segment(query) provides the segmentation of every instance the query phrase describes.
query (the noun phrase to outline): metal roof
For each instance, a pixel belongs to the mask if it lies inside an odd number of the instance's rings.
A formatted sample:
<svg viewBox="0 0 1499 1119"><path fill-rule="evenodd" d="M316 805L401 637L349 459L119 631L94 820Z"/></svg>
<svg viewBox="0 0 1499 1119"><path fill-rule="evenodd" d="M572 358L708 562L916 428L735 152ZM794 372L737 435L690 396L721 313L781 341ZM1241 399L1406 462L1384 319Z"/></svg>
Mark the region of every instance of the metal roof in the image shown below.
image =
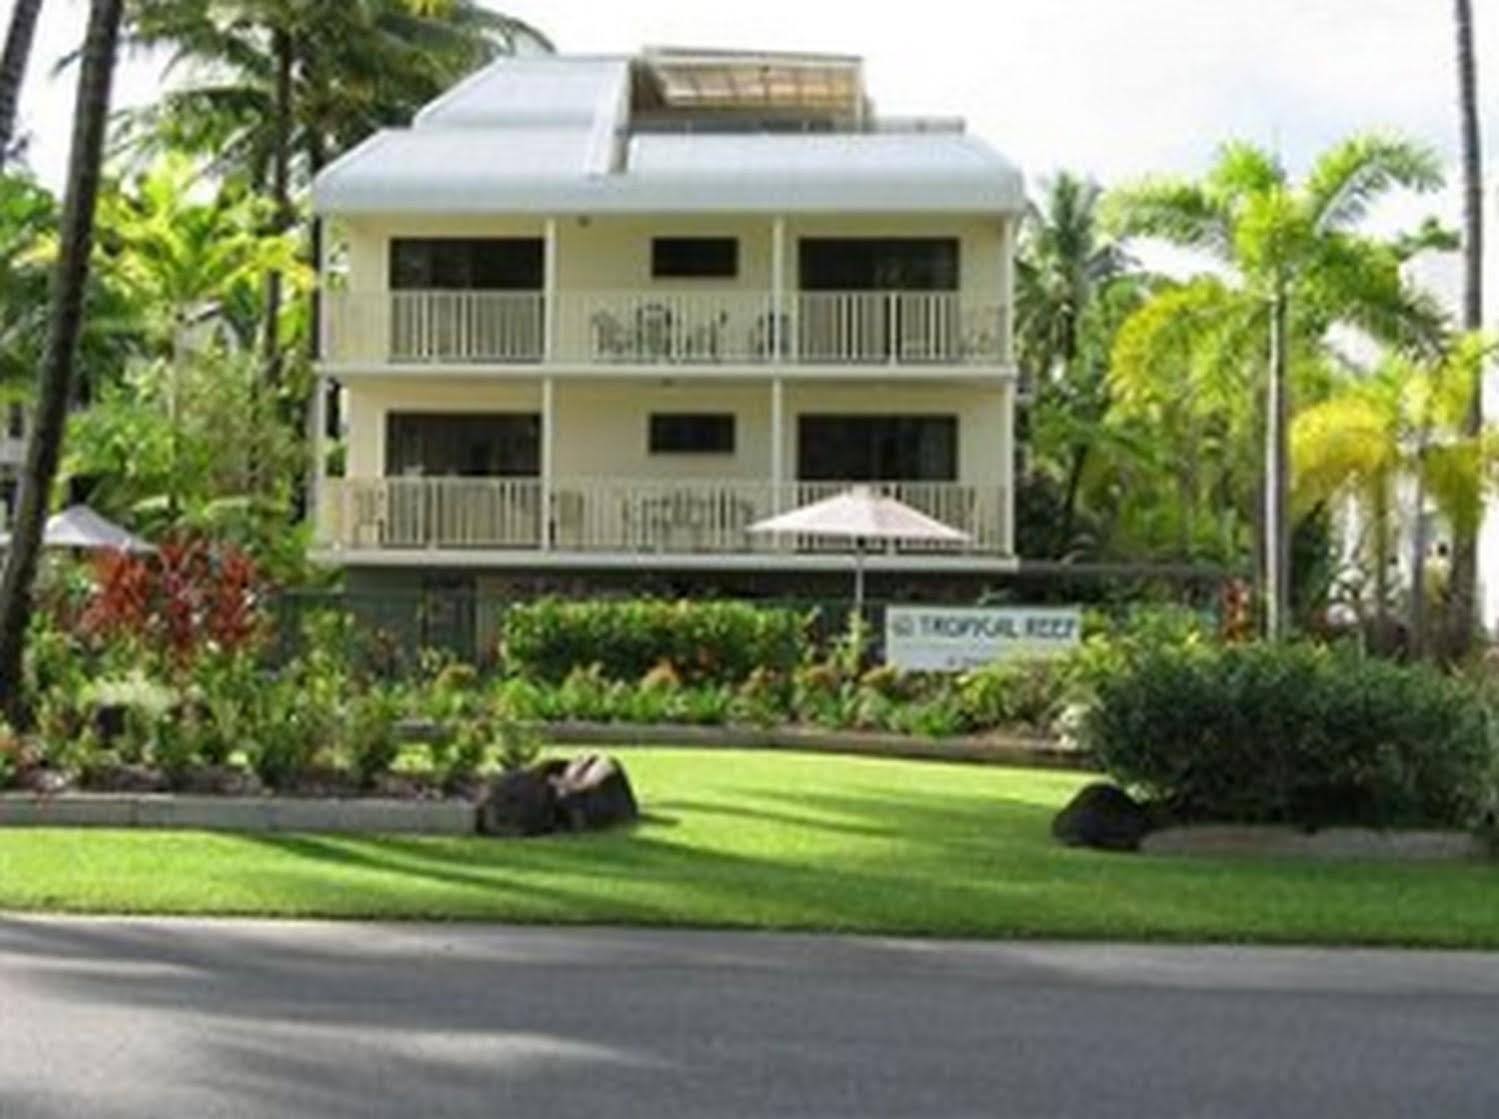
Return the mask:
<svg viewBox="0 0 1499 1119"><path fill-rule="evenodd" d="M512 57L481 69L417 112L414 127L535 127L592 129L599 117L618 117L628 88L630 59L623 56L543 56Z"/></svg>
<svg viewBox="0 0 1499 1119"><path fill-rule="evenodd" d="M991 213L1019 211L1025 205L1020 171L982 141L956 131L886 131L874 127L849 131L630 133L630 63L625 58L563 56L501 60L479 72L418 113L413 128L382 131L324 169L314 184L314 209L323 214L431 213L435 214L737 212Z"/></svg>

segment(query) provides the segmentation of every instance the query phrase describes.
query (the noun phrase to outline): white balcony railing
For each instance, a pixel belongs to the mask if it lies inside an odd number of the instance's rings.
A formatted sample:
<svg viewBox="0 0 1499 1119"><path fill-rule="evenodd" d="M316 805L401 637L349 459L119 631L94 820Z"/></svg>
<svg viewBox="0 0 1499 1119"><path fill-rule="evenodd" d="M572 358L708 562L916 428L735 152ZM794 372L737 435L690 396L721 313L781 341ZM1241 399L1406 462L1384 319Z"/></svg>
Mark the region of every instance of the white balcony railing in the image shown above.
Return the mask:
<svg viewBox="0 0 1499 1119"><path fill-rule="evenodd" d="M851 543L832 539L781 540L747 532L751 524L774 513L841 492L852 482L819 482L689 481L556 478L553 482L545 523L542 517L542 482L537 478L325 479L319 497L319 533L322 546L336 550L523 550L547 547L564 552L620 552L683 555L851 551ZM1007 495L1003 487L934 482L892 482L873 485L971 536L972 542L961 544L900 543L894 551L992 555L1006 554Z"/></svg>
<svg viewBox="0 0 1499 1119"><path fill-rule="evenodd" d="M1006 310L1002 305L975 301L958 292L811 292L787 295L778 312L771 294L753 291L679 292L654 290L564 293L549 301L542 293L465 291L331 292L323 302L323 355L326 361L419 364L556 363L587 366L744 364L961 365L1007 363L1010 353Z"/></svg>

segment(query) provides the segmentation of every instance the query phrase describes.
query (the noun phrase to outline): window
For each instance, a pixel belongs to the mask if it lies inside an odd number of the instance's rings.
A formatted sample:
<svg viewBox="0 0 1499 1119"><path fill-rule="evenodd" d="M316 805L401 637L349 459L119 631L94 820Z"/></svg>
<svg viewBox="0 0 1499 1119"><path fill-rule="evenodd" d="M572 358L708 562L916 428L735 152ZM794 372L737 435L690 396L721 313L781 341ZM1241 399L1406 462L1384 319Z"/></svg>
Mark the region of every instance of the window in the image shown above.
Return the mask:
<svg viewBox="0 0 1499 1119"><path fill-rule="evenodd" d="M489 413L429 414L396 412L387 415L386 476L459 476L478 477L491 476L534 477L540 474L540 416L534 413Z"/></svg>
<svg viewBox="0 0 1499 1119"><path fill-rule="evenodd" d="M539 291L544 287L543 241L537 238L395 238L390 243L390 285L393 290L506 290Z"/></svg>
<svg viewBox="0 0 1499 1119"><path fill-rule="evenodd" d="M805 291L954 291L958 288L960 249L956 238L802 238L799 243L798 256L801 288Z"/></svg>
<svg viewBox="0 0 1499 1119"><path fill-rule="evenodd" d="M735 418L733 414L651 414L649 429L649 450L651 454L733 454L735 449Z"/></svg>
<svg viewBox="0 0 1499 1119"><path fill-rule="evenodd" d="M652 242L652 278L732 278L738 275L738 241L734 238L655 238Z"/></svg>
<svg viewBox="0 0 1499 1119"><path fill-rule="evenodd" d="M7 434L10 439L21 439L25 437L26 418L24 405L18 402L11 402L7 411Z"/></svg>
<svg viewBox="0 0 1499 1119"><path fill-rule="evenodd" d="M958 418L938 415L878 416L803 415L799 418L798 477L806 481L956 481L957 475Z"/></svg>

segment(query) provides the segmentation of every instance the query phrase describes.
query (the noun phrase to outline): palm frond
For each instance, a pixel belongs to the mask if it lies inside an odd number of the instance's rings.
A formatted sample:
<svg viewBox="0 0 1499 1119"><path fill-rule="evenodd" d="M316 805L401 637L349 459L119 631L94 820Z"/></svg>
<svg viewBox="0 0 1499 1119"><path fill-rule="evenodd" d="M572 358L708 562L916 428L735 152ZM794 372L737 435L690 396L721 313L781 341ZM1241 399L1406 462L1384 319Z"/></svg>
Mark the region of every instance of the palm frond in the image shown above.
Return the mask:
<svg viewBox="0 0 1499 1119"><path fill-rule="evenodd" d="M1353 137L1333 147L1318 160L1307 179L1303 192L1306 211L1317 231L1345 229L1365 219L1371 204L1397 186L1428 193L1443 186L1441 160L1432 148L1390 134L1369 133Z"/></svg>

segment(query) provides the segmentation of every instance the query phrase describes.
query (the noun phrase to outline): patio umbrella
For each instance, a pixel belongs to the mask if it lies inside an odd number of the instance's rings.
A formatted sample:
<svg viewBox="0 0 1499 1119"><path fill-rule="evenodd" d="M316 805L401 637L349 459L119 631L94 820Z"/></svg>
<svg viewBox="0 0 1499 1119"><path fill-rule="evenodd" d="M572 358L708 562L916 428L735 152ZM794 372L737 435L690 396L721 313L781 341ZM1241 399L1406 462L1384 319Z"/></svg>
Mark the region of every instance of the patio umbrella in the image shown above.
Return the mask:
<svg viewBox="0 0 1499 1119"><path fill-rule="evenodd" d="M848 539L854 541L855 569L855 612L861 618L864 598L864 549L866 541L898 541L967 542L971 537L891 497L878 493L869 486L856 486L840 494L755 523L747 531L764 534L793 534Z"/></svg>
<svg viewBox="0 0 1499 1119"><path fill-rule="evenodd" d="M142 554L156 551L150 544L85 505L75 505L50 517L44 528L43 547L87 551L114 550ZM0 540L0 547L9 546L10 536L7 532Z"/></svg>

